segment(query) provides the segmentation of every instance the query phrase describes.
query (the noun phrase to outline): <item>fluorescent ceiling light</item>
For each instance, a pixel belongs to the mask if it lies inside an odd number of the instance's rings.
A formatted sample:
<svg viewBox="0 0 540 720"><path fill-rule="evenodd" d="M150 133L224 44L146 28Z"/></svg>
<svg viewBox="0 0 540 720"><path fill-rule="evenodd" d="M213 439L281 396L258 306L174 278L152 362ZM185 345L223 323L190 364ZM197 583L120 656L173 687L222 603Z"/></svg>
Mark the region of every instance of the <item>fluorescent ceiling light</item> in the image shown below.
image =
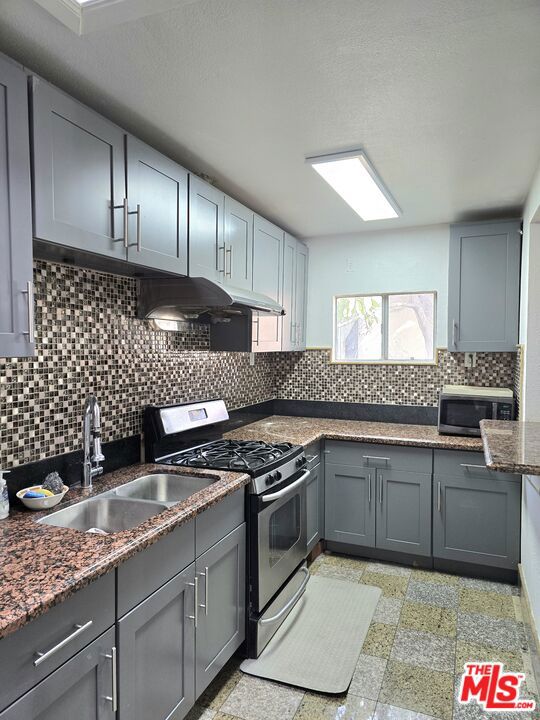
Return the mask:
<svg viewBox="0 0 540 720"><path fill-rule="evenodd" d="M307 158L306 160L319 174L350 206L364 221L368 221L395 218L401 214L398 206L389 193L362 149L348 152Z"/></svg>

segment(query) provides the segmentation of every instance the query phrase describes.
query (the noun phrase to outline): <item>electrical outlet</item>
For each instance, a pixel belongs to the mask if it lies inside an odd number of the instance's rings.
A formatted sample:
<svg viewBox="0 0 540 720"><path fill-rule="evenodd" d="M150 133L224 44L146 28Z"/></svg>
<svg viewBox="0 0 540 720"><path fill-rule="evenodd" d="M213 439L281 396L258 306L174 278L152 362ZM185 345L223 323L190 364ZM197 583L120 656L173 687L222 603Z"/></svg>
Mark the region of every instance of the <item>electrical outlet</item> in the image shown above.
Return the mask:
<svg viewBox="0 0 540 720"><path fill-rule="evenodd" d="M477 364L477 353L475 352L465 352L464 355L464 366L467 368L475 368Z"/></svg>
<svg viewBox="0 0 540 720"><path fill-rule="evenodd" d="M354 266L352 258L347 258L346 261L346 266L345 271L348 273L354 272Z"/></svg>

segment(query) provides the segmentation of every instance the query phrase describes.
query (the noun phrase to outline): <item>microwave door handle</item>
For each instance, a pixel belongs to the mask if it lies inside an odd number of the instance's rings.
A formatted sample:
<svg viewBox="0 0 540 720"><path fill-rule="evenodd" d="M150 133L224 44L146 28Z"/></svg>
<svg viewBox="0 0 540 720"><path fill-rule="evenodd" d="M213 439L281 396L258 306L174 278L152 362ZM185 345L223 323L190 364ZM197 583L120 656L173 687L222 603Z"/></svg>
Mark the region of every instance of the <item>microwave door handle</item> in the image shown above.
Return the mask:
<svg viewBox="0 0 540 720"><path fill-rule="evenodd" d="M274 493L262 496L261 499L263 503L267 503L281 498L287 495L305 482L305 481L311 474L310 470L306 470L302 475L302 476L292 483L284 488Z"/></svg>

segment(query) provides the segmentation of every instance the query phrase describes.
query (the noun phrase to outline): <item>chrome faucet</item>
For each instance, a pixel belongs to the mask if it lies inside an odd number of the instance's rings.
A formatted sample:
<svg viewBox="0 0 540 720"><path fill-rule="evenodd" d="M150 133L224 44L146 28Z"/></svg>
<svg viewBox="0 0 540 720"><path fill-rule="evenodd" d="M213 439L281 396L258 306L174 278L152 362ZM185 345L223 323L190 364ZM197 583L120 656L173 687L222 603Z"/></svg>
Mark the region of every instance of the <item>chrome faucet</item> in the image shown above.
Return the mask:
<svg viewBox="0 0 540 720"><path fill-rule="evenodd" d="M100 476L103 472L103 467L99 464L106 459L101 451L101 433L100 410L96 397L91 395L87 398L84 410L83 423L83 442L84 454L82 487L88 488L92 487L93 478Z"/></svg>

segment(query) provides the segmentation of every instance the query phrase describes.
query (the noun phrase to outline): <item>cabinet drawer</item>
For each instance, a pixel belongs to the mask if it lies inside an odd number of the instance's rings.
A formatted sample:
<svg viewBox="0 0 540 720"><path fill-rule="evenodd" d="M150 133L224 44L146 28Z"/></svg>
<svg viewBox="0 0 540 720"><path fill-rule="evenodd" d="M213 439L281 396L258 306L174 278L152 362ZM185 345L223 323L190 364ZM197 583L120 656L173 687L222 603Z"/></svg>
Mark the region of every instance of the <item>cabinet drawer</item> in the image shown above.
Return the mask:
<svg viewBox="0 0 540 720"><path fill-rule="evenodd" d="M310 470L316 466L320 462L321 448L321 442L317 441L305 447L305 451L306 457L308 462L307 465Z"/></svg>
<svg viewBox="0 0 540 720"><path fill-rule="evenodd" d="M2 680L0 694L0 708L4 708L51 673L113 624L115 620L115 590L114 573L111 572L87 586L62 603L54 607L46 613L0 641L0 665L2 669ZM46 653L40 659L38 653ZM64 645L59 646L68 638Z"/></svg>
<svg viewBox="0 0 540 720"><path fill-rule="evenodd" d="M432 470L432 450L424 448L406 447L373 443L360 443L344 441L327 441L325 445L325 457L327 462L358 467L402 470L430 474Z"/></svg>
<svg viewBox="0 0 540 720"><path fill-rule="evenodd" d="M513 474L496 472L487 469L484 454L464 451L442 450L434 450L434 474L458 477L471 478L489 478L494 480L521 481L521 476Z"/></svg>
<svg viewBox="0 0 540 720"><path fill-rule="evenodd" d="M196 517L196 535L195 544L197 557L244 522L245 518L245 490L243 488L226 497Z"/></svg>
<svg viewBox="0 0 540 720"><path fill-rule="evenodd" d="M191 521L179 527L152 545L140 552L118 567L118 618L122 616L162 586L195 560L195 522Z"/></svg>

